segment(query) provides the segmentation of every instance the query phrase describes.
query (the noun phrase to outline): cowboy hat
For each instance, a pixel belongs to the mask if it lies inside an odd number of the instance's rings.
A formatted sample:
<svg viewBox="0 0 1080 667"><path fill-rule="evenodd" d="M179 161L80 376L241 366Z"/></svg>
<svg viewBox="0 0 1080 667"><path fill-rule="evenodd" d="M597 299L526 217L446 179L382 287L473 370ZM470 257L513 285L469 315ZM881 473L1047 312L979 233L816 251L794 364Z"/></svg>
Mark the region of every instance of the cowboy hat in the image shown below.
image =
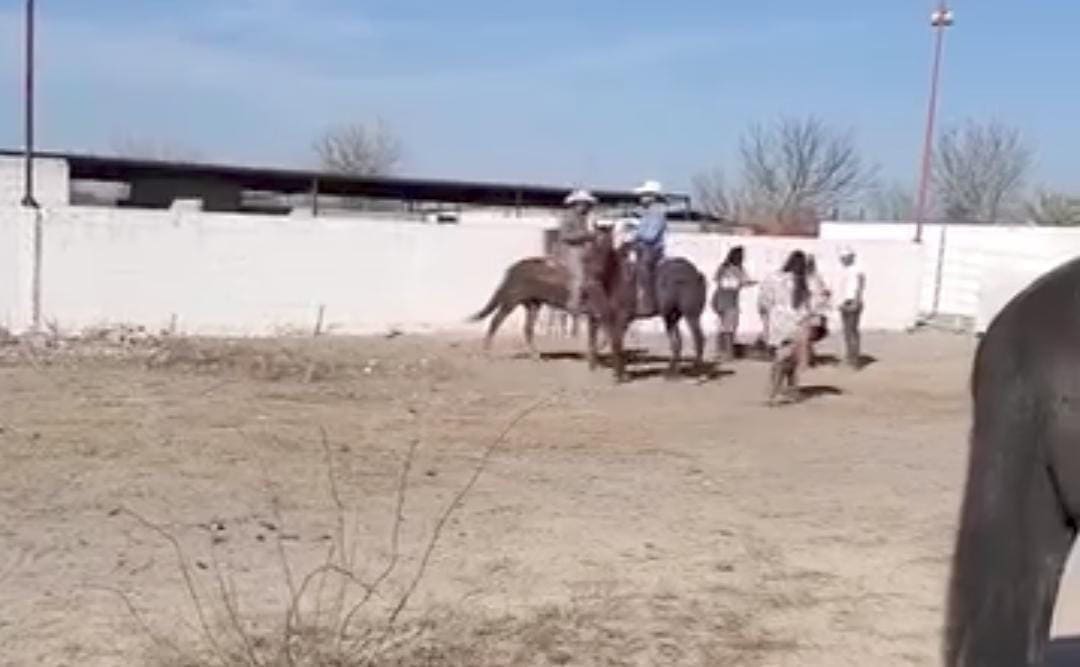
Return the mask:
<svg viewBox="0 0 1080 667"><path fill-rule="evenodd" d="M594 206L597 202L596 198L589 192L583 189L577 189L572 192L565 198L564 203L566 205L571 205L579 203L587 203Z"/></svg>
<svg viewBox="0 0 1080 667"><path fill-rule="evenodd" d="M646 182L634 189L634 193L640 196L661 196L663 189L660 183L654 180L647 180Z"/></svg>

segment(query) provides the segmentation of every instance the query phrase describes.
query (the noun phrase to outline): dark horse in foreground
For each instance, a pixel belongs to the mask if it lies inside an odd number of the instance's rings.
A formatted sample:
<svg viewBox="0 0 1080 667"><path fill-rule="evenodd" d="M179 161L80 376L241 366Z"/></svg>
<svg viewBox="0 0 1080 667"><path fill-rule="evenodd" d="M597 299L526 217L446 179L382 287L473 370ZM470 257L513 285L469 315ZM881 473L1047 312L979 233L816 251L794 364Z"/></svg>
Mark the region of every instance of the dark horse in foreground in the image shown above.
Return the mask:
<svg viewBox="0 0 1080 667"><path fill-rule="evenodd" d="M653 278L655 287L657 310L655 314L639 315L636 273L637 267L630 257L630 245L614 248L610 232L600 230L586 255L586 285L588 309L588 338L590 367L595 368L597 360L597 334L601 326L610 338L616 382L626 380L625 359L623 342L628 329L633 320L659 316L663 319L671 348L669 377L677 373L682 351L682 338L679 327L680 321L685 319L692 335L695 351L695 368L700 371L703 365L704 341L701 319L705 306L707 289L704 275L688 260L681 258L665 258L658 263Z"/></svg>
<svg viewBox="0 0 1080 667"><path fill-rule="evenodd" d="M1008 303L991 324L977 349L971 383L974 411L969 464L949 587L945 643L945 667L1025 667L1043 664L1060 578L1080 520L1080 260L1075 260L1042 277Z"/></svg>

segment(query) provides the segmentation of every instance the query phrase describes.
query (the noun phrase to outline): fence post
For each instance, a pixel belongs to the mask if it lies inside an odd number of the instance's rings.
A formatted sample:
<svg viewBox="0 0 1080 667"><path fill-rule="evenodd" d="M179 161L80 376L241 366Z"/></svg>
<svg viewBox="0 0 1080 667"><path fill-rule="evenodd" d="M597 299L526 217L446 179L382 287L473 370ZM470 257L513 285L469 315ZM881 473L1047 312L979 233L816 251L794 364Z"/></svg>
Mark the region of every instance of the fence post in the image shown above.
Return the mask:
<svg viewBox="0 0 1080 667"><path fill-rule="evenodd" d="M941 226L939 237L939 241L935 271L935 278L933 300L932 299L931 317L940 315L940 305L944 272L944 267L946 252L947 228L947 224L943 219Z"/></svg>

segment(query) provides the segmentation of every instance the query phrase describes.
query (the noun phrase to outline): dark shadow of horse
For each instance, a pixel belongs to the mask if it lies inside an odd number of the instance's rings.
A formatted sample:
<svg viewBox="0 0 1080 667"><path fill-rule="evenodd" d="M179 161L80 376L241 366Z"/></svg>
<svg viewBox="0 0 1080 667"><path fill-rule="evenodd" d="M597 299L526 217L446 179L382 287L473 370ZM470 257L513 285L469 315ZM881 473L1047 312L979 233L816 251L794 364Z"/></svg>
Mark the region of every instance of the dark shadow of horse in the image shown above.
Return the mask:
<svg viewBox="0 0 1080 667"><path fill-rule="evenodd" d="M624 381L630 382L661 377L672 379L680 378L701 381L714 380L734 374L734 371L721 368L720 363L713 361L704 361L700 363L680 364L673 373L670 367L670 359L664 356L654 355L644 355L633 358L633 365L626 365ZM615 360L611 354L598 354L595 365L615 369Z"/></svg>
<svg viewBox="0 0 1080 667"><path fill-rule="evenodd" d="M843 390L837 387L830 385L803 385L798 388L798 392L800 400L810 400L827 396L839 396L844 394Z"/></svg>
<svg viewBox="0 0 1080 667"><path fill-rule="evenodd" d="M835 367L840 366L844 361L837 356L830 354L814 354L813 365L820 366L826 366ZM877 358L873 356L862 354L856 362L855 368L860 370L870 366L878 362Z"/></svg>
<svg viewBox="0 0 1080 667"><path fill-rule="evenodd" d="M973 413L968 466L948 590L944 653L946 667L1006 667L1043 665L1047 655L1049 629L1064 567L1080 522L1080 260L1076 259L1043 276L1011 300L994 319L978 345L971 378ZM1051 652L1056 656L1077 656L1077 640L1060 641Z"/></svg>

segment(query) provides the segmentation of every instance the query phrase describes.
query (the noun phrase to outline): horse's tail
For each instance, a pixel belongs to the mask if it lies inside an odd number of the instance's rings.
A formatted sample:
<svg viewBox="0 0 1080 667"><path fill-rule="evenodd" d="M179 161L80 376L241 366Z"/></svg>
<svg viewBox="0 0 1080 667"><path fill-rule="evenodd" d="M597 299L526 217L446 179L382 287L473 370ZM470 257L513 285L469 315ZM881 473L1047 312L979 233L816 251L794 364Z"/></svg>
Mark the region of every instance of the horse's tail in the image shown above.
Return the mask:
<svg viewBox="0 0 1080 667"><path fill-rule="evenodd" d="M504 284L500 284L484 307L479 311L468 318L469 322L478 322L487 318L498 308L502 300L504 289Z"/></svg>
<svg viewBox="0 0 1080 667"><path fill-rule="evenodd" d="M1073 535L1057 488L1052 463L1053 418L1032 405L1031 387L1023 380L1033 369L1018 369L1008 356L987 352L988 335L977 353L973 378L974 415L968 471L954 551L947 603L944 649L945 667L983 667L1042 664L1042 654L1047 641L1057 586Z"/></svg>

